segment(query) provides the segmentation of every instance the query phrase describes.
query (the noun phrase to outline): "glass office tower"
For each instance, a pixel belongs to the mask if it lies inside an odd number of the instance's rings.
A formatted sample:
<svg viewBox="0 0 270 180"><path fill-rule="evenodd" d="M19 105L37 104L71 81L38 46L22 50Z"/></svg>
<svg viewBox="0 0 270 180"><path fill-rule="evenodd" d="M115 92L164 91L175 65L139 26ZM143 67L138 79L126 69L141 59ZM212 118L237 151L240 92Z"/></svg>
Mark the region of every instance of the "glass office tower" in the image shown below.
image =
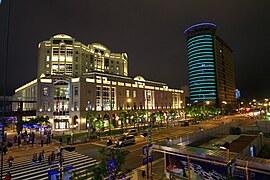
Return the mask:
<svg viewBox="0 0 270 180"><path fill-rule="evenodd" d="M231 104L235 103L235 79L233 62L232 57L232 49L219 37L215 35L216 29L216 25L212 23L200 23L187 28L184 32L186 36L187 40L188 71L189 72L190 100L194 102L203 102L210 101L214 103L219 106L223 103Z"/></svg>
<svg viewBox="0 0 270 180"><path fill-rule="evenodd" d="M214 33L217 26L211 23L201 23L203 24L198 24L190 27L184 32L188 34L187 40L188 62L189 73L190 91L190 95L191 101L216 100L217 91L217 87L215 74L214 41Z"/></svg>

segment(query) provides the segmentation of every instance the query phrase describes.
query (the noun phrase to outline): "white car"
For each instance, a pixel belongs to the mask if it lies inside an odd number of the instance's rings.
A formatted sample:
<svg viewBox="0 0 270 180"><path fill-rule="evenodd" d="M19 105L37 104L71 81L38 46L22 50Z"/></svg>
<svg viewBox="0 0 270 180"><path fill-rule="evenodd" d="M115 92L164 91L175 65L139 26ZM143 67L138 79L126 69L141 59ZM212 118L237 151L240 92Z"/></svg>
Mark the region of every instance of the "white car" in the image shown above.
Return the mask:
<svg viewBox="0 0 270 180"><path fill-rule="evenodd" d="M116 141L115 142L116 145L119 146L123 146L129 144L135 144L136 142L135 143L135 139L134 135L129 135L127 136L122 136Z"/></svg>
<svg viewBox="0 0 270 180"><path fill-rule="evenodd" d="M138 133L137 129L132 129L128 130L122 134L125 136L130 135L134 135L134 136L138 135Z"/></svg>

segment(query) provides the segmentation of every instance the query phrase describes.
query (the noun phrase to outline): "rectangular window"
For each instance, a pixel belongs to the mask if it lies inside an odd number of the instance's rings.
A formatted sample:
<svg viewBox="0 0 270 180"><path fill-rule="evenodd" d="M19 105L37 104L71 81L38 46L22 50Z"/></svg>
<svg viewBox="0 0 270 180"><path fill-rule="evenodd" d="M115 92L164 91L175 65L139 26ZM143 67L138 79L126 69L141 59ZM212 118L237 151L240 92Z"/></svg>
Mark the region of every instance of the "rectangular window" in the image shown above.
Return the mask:
<svg viewBox="0 0 270 180"><path fill-rule="evenodd" d="M133 98L136 98L136 91L133 91Z"/></svg>
<svg viewBox="0 0 270 180"><path fill-rule="evenodd" d="M126 90L126 97L130 97L129 90Z"/></svg>
<svg viewBox="0 0 270 180"><path fill-rule="evenodd" d="M96 93L96 110L99 111L101 110L101 86L97 86Z"/></svg>
<svg viewBox="0 0 270 180"><path fill-rule="evenodd" d="M44 87L43 90L43 96L48 96L48 87Z"/></svg>
<svg viewBox="0 0 270 180"><path fill-rule="evenodd" d="M76 87L78 86L74 87L74 95L78 95L78 87Z"/></svg>

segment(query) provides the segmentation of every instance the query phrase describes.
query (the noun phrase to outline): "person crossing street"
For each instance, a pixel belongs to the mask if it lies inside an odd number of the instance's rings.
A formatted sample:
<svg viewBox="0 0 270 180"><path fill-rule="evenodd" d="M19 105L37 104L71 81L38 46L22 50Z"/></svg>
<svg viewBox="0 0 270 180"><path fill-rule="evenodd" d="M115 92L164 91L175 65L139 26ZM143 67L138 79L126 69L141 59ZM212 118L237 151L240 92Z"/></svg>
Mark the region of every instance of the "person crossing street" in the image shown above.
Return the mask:
<svg viewBox="0 0 270 180"><path fill-rule="evenodd" d="M36 166L37 158L37 154L35 152L33 155L32 161L33 159L34 166Z"/></svg>
<svg viewBox="0 0 270 180"><path fill-rule="evenodd" d="M12 168L13 163L14 159L11 155L8 159L8 163L9 169Z"/></svg>

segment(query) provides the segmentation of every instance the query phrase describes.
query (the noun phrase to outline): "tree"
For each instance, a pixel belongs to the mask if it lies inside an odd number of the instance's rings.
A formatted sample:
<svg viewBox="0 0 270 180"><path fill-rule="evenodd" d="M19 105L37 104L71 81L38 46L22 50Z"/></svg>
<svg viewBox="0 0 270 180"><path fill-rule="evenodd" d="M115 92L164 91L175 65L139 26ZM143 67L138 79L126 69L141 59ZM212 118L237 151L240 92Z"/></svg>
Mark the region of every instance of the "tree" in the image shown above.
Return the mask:
<svg viewBox="0 0 270 180"><path fill-rule="evenodd" d="M125 110L121 110L119 114L119 115L121 122L121 128L123 129L123 133L125 131L124 126L125 128L127 116L127 112Z"/></svg>
<svg viewBox="0 0 270 180"><path fill-rule="evenodd" d="M103 130L104 126L104 122L103 118L99 117L101 116L99 114L98 116L95 122L94 121L95 127L96 128L99 130L99 140L100 138L100 132L102 128Z"/></svg>
<svg viewBox="0 0 270 180"><path fill-rule="evenodd" d="M21 132L23 128L24 121L23 121L21 116L20 115L17 119L16 128L18 136Z"/></svg>
<svg viewBox="0 0 270 180"><path fill-rule="evenodd" d="M128 155L129 151L119 148L103 147L103 148L99 150L99 163L95 166L88 169L87 171L91 178L91 179L96 180L106 179L113 180L117 179L117 175L122 172L124 172L122 168L122 166L125 162L126 156Z"/></svg>
<svg viewBox="0 0 270 180"><path fill-rule="evenodd" d="M140 109L139 111L138 109L138 117L140 121L144 124L145 124L145 115L146 115L148 111L144 109Z"/></svg>
<svg viewBox="0 0 270 180"><path fill-rule="evenodd" d="M174 127L175 125L175 120L177 113L177 111L173 109L169 112L169 115L174 123Z"/></svg>
<svg viewBox="0 0 270 180"><path fill-rule="evenodd" d="M89 127L92 131L93 130L95 126L95 122L98 117L99 117L99 113L96 111L89 110L88 112L87 110L86 117L86 118L89 122Z"/></svg>
<svg viewBox="0 0 270 180"><path fill-rule="evenodd" d="M31 118L27 121L24 122L24 124L28 126L28 128L32 129L33 128L37 128L43 125L48 125L49 123L48 117L38 116L34 118Z"/></svg>

